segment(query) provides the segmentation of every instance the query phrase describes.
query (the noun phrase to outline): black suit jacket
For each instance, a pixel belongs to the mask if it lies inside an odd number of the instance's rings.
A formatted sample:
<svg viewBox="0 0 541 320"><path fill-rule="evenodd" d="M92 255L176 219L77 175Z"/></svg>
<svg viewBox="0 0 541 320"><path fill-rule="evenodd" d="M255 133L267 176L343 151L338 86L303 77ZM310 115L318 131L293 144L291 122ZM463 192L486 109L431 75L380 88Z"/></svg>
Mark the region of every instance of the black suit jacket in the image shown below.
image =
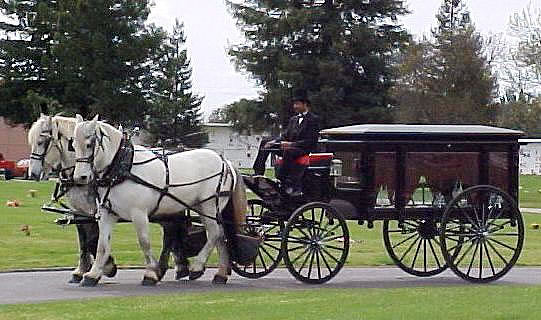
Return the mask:
<svg viewBox="0 0 541 320"><path fill-rule="evenodd" d="M290 118L286 131L281 135L280 141L286 141L293 142L293 146L302 150L308 153L316 151L319 134L319 117L312 112L308 112L304 117L303 121L299 125L299 114Z"/></svg>

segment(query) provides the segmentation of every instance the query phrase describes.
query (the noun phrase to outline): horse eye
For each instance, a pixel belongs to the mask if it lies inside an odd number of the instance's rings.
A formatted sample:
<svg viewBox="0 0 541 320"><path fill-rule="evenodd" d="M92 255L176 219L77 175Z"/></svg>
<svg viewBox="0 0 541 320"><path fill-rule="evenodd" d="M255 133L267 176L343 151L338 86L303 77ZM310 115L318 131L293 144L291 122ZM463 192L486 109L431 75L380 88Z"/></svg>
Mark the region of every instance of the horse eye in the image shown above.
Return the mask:
<svg viewBox="0 0 541 320"><path fill-rule="evenodd" d="M40 146L44 143L42 142L38 142L37 145Z"/></svg>
<svg viewBox="0 0 541 320"><path fill-rule="evenodd" d="M86 146L88 150L89 149L91 148L91 144L87 144Z"/></svg>

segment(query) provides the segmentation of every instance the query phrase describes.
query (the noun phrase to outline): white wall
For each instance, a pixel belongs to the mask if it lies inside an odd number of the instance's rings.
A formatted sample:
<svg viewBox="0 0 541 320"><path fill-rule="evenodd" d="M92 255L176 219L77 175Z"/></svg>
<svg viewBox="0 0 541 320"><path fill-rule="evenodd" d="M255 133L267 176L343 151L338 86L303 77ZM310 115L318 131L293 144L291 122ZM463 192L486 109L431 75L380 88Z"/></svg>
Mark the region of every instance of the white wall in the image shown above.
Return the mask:
<svg viewBox="0 0 541 320"><path fill-rule="evenodd" d="M203 125L208 134L209 142L205 147L213 150L224 156L228 160L232 161L234 165L240 168L252 168L254 160L255 160L261 139L264 134L249 135L240 135L234 131L232 127L226 124L218 124L208 123ZM270 167L270 161L268 158L267 163L267 167Z"/></svg>
<svg viewBox="0 0 541 320"><path fill-rule="evenodd" d="M519 162L520 174L541 175L541 139L540 141L530 142L529 143L520 147L520 153Z"/></svg>

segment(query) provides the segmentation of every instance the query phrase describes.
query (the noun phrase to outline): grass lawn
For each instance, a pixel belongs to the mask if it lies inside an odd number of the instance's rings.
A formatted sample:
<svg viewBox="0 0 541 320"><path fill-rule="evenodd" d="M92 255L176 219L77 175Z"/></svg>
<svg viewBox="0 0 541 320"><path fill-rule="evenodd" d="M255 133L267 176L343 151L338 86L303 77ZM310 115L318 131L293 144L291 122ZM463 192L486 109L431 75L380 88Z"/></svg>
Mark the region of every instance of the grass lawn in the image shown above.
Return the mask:
<svg viewBox="0 0 541 320"><path fill-rule="evenodd" d="M52 223L56 216L48 213L42 213L39 209L41 205L49 200L54 186L54 182L42 182L12 181L0 181L0 257L0 270L11 270L19 268L32 268L62 266L66 267L75 266L78 259L78 248L75 226L59 227ZM365 226L359 226L352 220L349 224L350 236L352 240L347 266L370 266L393 265L384 248L381 231L381 222L376 222L374 229L369 229ZM132 224L125 223L116 225L113 235L113 255L119 265L143 265L143 258L137 242ZM523 251L517 265L541 265L541 230L534 230L528 227L533 223L541 224L541 215L524 213L526 229L526 238ZM541 208L541 195L537 190L541 189L541 177L529 176L521 176L521 207ZM151 227L154 252L156 257L161 249L161 228L154 223ZM21 201L22 205L16 208L6 207L6 202L13 199ZM32 228L29 237L19 229L24 225L28 225ZM27 194L30 189L37 189L37 197L32 198ZM216 263L216 259L214 254L210 259L210 264Z"/></svg>
<svg viewBox="0 0 541 320"><path fill-rule="evenodd" d="M0 306L0 320L35 319L109 319L113 320L124 319L180 319L231 320L254 319L260 320L271 319L307 319L311 320L326 319L368 319L372 320L385 319L474 319L478 320L511 319L539 319L539 314L534 301L541 301L541 286L479 286L467 285L452 287L408 288L392 289L328 289L317 287L311 290L276 291L272 290L238 292L219 290L207 293L179 294L157 296L89 299L83 300Z"/></svg>

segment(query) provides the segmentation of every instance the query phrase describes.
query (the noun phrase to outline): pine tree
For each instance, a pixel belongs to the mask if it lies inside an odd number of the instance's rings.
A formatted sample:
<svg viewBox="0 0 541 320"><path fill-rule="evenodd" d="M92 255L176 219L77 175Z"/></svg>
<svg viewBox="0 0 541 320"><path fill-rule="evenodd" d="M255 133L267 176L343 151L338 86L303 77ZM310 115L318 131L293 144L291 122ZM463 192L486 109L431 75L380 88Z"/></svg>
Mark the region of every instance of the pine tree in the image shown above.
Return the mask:
<svg viewBox="0 0 541 320"><path fill-rule="evenodd" d="M411 48L422 48L421 52L410 49L405 58L402 67L403 72L399 80L398 100L400 104L398 112L398 120L431 123L492 123L496 114L495 101L496 81L483 54L483 44L481 36L477 33L470 19L469 13L462 0L444 0L437 14L438 26L432 32L433 39L421 41ZM407 81L414 75L417 80L414 84ZM424 61L421 63L408 66L413 61Z"/></svg>
<svg viewBox="0 0 541 320"><path fill-rule="evenodd" d="M34 97L32 104L55 104L68 114L79 113L86 117L99 113L101 118L114 122L124 122L128 120L141 120L147 107L147 98L153 82L152 63L166 34L159 28L147 28L145 23L150 11L149 0L63 0L51 1L41 0L21 1L13 0L8 2L2 1L4 11L13 15L18 23L0 25L4 32L12 32L14 36L2 44L0 61L5 62L0 70L0 76L6 81L0 90L2 101L9 101L0 114L26 122L31 122L40 111L54 112L59 110L35 110L36 106L28 105L28 100ZM25 119L15 117L12 110L19 110L20 114L33 115Z"/></svg>
<svg viewBox="0 0 541 320"><path fill-rule="evenodd" d="M155 139L167 147L175 147L182 145L193 147L199 147L208 141L202 130L202 114L200 108L203 99L192 92L191 77L192 71L187 54L187 50L183 48L186 40L182 23L177 20L172 33L162 45L160 57L156 64L155 76L157 80L151 96L152 106L148 119L148 127Z"/></svg>
<svg viewBox="0 0 541 320"><path fill-rule="evenodd" d="M44 110L43 106L54 102L53 96L55 88L47 85L46 81L48 72L47 65L51 58L52 38L56 23L54 19L58 5L55 1L37 0L22 1L13 0L9 1L0 1L0 9L6 20L0 23L0 31L3 35L0 39L0 77L2 81L0 85L0 116L6 117L10 122L19 123L28 123L34 120Z"/></svg>
<svg viewBox="0 0 541 320"><path fill-rule="evenodd" d="M245 36L246 42L231 48L230 53L239 67L249 72L265 89L262 100L269 108L280 113L282 121L287 123L292 91L296 88L302 87L308 90L313 106L313 110L323 118L323 127L369 122L387 122L391 120L389 109L390 103L389 90L392 85L391 57L407 38L405 31L396 22L396 16L406 13L401 0L366 1L318 0L261 0L257 1L245 1L239 4L227 1Z"/></svg>

